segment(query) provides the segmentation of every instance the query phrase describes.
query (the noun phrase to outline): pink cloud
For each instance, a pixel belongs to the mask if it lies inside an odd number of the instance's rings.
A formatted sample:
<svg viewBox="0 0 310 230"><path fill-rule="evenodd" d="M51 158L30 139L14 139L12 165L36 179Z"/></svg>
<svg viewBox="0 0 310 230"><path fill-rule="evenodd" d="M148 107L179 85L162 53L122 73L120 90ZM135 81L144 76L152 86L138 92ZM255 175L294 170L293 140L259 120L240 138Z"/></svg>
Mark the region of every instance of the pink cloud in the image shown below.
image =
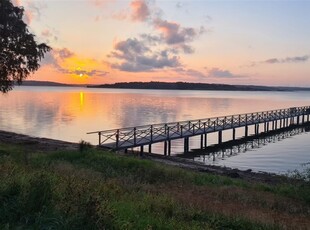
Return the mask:
<svg viewBox="0 0 310 230"><path fill-rule="evenodd" d="M36 2L36 3L31 1L31 0L24 1L22 0L12 0L13 5L20 7L24 7L24 9L25 9L23 18L25 22L29 25L35 18L39 18L40 16L40 8L41 8L44 6L40 4Z"/></svg>
<svg viewBox="0 0 310 230"><path fill-rule="evenodd" d="M131 16L132 20L137 21L144 21L150 16L150 12L149 7L145 1L143 0L135 0L131 2L132 15Z"/></svg>

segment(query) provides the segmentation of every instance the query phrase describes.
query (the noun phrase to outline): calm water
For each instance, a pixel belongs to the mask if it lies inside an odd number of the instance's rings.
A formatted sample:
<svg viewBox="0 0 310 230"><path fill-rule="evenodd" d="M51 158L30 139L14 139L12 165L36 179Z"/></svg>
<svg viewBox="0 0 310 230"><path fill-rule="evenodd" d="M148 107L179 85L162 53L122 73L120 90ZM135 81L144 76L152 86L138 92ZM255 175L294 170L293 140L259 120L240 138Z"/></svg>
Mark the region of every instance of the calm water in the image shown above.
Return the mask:
<svg viewBox="0 0 310 230"><path fill-rule="evenodd" d="M151 90L98 89L55 87L17 87L7 95L0 95L0 129L30 135L65 140L75 142L82 140L97 144L97 135L86 135L87 132L155 123L161 123L206 118L210 117L260 111L306 105L310 105L310 92L241 92L219 91L185 91ZM244 152L231 157L218 158L214 161L208 161L208 163L244 169L252 168L256 171L265 171L278 173L301 168L301 164L310 162L310 145L308 132L304 132L286 139ZM182 140L172 141L173 153L182 153ZM210 134L207 145L215 144L218 137L214 134ZM161 154L162 150L161 143L153 146L153 151ZM199 140L192 137L191 148L199 147ZM229 139L232 134L228 131L224 131L224 141ZM242 129L237 130L237 136L241 137L243 133ZM201 157L196 159L201 161Z"/></svg>

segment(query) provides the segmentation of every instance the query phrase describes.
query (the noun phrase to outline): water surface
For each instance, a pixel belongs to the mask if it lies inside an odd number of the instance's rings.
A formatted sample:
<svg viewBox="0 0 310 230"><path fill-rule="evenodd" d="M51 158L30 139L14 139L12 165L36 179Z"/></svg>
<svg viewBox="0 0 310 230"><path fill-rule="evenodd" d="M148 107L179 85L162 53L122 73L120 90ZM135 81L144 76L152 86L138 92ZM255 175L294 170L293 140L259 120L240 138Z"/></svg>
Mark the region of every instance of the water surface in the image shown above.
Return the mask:
<svg viewBox="0 0 310 230"><path fill-rule="evenodd" d="M35 136L58 139L75 142L82 140L97 144L99 138L95 135L86 135L87 132L156 123L172 122L193 119L199 119L218 116L235 114L309 105L310 101L310 92L248 92L226 91L201 91L157 90L115 89L95 89L72 87L31 87L21 86L6 95L0 95L0 129ZM258 170L273 172L283 172L297 168L302 164L310 161L309 152L309 137L307 133L303 133L292 138L241 154L213 162L215 164L237 167L244 169L251 168ZM183 149L181 140L172 141L173 153L180 153ZM152 151L162 154L162 144L155 144ZM216 143L217 138L215 134L209 136L208 145ZM192 137L191 147L199 147L199 142ZM224 131L224 141L231 137L230 131ZM236 131L239 137L244 134L241 129Z"/></svg>

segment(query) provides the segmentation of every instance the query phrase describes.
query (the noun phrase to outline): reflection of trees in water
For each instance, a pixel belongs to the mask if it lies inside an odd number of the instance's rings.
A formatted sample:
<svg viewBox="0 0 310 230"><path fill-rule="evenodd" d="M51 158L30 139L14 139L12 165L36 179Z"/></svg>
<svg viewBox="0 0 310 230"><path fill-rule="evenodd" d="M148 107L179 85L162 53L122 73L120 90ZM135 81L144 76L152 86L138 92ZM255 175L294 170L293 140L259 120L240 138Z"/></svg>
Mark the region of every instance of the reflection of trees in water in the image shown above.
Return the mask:
<svg viewBox="0 0 310 230"><path fill-rule="evenodd" d="M260 148L268 144L275 143L294 136L310 131L310 126L296 126L292 128L284 128L280 130L272 131L268 133L262 133L261 135L248 137L233 141L229 141L225 143L221 144L217 144L212 146L210 146L203 150L199 149L193 150L192 152L178 155L178 156L193 159L204 162L212 162L217 159L221 159L237 155L242 152L244 153L250 150Z"/></svg>

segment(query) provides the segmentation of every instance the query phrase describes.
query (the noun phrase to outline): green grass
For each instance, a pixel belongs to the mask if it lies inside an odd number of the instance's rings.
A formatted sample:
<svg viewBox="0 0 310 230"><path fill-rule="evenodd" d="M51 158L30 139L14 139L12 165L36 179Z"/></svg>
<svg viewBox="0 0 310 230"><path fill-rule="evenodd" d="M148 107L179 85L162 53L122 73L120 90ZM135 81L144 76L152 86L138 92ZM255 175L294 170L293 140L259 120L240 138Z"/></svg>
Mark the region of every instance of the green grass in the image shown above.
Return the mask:
<svg viewBox="0 0 310 230"><path fill-rule="evenodd" d="M49 153L28 153L23 146L0 144L0 229L279 229L281 225L274 223L267 223L239 215L211 211L196 205L190 196L188 202L181 201L170 193L171 186L185 189L190 188L197 192L193 197L199 196L199 188L206 189L238 189L242 191L270 193L282 197L289 197L301 202L304 208L308 208L310 191L309 184L305 183L299 186L293 186L285 184L274 186L263 184L255 184L236 179L204 173L198 173L163 165L153 162L132 157L120 156L108 152L87 148L82 151L61 151ZM173 191L182 195L182 191L178 189Z"/></svg>

